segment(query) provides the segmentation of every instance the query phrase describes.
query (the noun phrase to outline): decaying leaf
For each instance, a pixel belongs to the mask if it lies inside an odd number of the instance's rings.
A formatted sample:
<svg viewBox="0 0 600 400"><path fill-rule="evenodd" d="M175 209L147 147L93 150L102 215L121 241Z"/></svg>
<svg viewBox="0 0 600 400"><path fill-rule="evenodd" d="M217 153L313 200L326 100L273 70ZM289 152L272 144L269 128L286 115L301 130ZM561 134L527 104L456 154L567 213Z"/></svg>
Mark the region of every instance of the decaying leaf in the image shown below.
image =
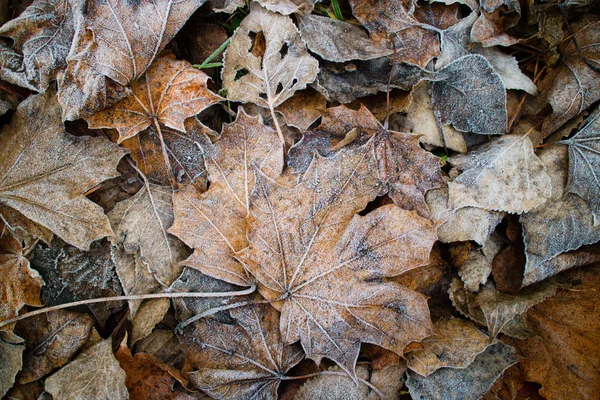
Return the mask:
<svg viewBox="0 0 600 400"><path fill-rule="evenodd" d="M408 377L406 384L412 396L421 399L443 399L478 400L488 391L505 369L518 362L515 349L501 342L498 342L488 347L483 353L479 354L467 368L441 368L427 377L423 377L413 371L408 371Z"/></svg>
<svg viewBox="0 0 600 400"><path fill-rule="evenodd" d="M119 131L119 143L136 135L154 124L161 135L159 123L180 132L187 132L184 123L187 118L198 114L203 110L223 99L206 88L209 77L206 74L192 67L190 63L184 60L175 60L173 56L167 55L156 60L136 82L131 87L132 93L123 100L111 108L96 113L86 119L91 128L113 128Z"/></svg>
<svg viewBox="0 0 600 400"><path fill-rule="evenodd" d="M377 196L381 188L374 170L377 166L373 138L368 143L354 150L343 149L330 159L317 156L298 184L294 186L294 176L287 175L277 183L260 174L251 198L248 234L249 247L245 258L249 272L258 280L260 293L282 311L281 333L286 344L300 341L308 357L318 362L323 356L332 359L352 375L361 342L372 343L399 353L407 343L421 338L429 334L430 324L428 311L421 295L392 282L375 283L368 280L395 276L418 266L427 264L435 236L435 225L413 212L405 211L394 205L383 206L364 216L355 215Z"/></svg>
<svg viewBox="0 0 600 400"><path fill-rule="evenodd" d="M472 363L477 355L484 351L491 343L488 337L477 329L472 322L456 319L450 319L437 321L434 326L434 334L420 342L424 348L408 352L406 356L408 368L422 376L427 377L441 368L466 368Z"/></svg>
<svg viewBox="0 0 600 400"><path fill-rule="evenodd" d="M66 66L66 60L74 33L73 7L78 7L78 2L70 0L36 0L18 17L3 25L0 31L0 36L12 38L13 43L11 49L0 46L0 61L2 65L0 72L0 77L8 82L40 92L45 91L51 80L55 79L58 71Z"/></svg>
<svg viewBox="0 0 600 400"><path fill-rule="evenodd" d="M394 51L389 48L383 47L369 38L367 32L355 25L342 21L315 15L307 15L300 20L299 27L302 37L306 42L309 49L326 60L340 63L353 60L368 60L391 55Z"/></svg>
<svg viewBox="0 0 600 400"><path fill-rule="evenodd" d="M15 381L15 377L22 367L22 354L25 348L24 345L16 343L5 342L4 338L0 338L0 396L4 396L11 388Z"/></svg>
<svg viewBox="0 0 600 400"><path fill-rule="evenodd" d="M447 243L472 240L483 246L494 229L502 220L505 214L504 212L491 211L475 207L462 207L454 210L449 202L447 186L426 192L426 201L431 213L431 218L440 223L437 233L440 241Z"/></svg>
<svg viewBox="0 0 600 400"><path fill-rule="evenodd" d="M87 249L92 241L113 234L108 221L101 207L85 198L84 193L101 182L117 175L116 166L119 160L125 153L116 146L104 138L75 137L66 133L60 117L60 108L53 92L49 90L44 94L32 96L20 104L10 124L3 129L0 135L0 146L3 150L3 156L0 162L0 203L16 210L27 218L55 233L69 243L83 249Z"/></svg>
<svg viewBox="0 0 600 400"><path fill-rule="evenodd" d="M297 29L289 17L267 11L256 3L251 3L250 13L243 21L232 37L231 43L225 55L222 77L224 86L227 90L228 99L244 102L251 102L270 109L273 114L275 108L292 96L295 91L303 89L316 78L318 70L318 61L308 53ZM263 34L266 41L265 53L258 56L249 51L252 45L252 35Z"/></svg>
<svg viewBox="0 0 600 400"><path fill-rule="evenodd" d="M178 263L185 258L187 252L184 244L166 231L172 225L174 218L172 202L173 191L171 187L157 185L148 183L136 195L125 201L118 203L108 215L115 232L115 242L122 246L126 252L133 255L139 251L141 261L148 265L148 269L162 285L167 286L171 284L181 272L182 268Z"/></svg>
<svg viewBox="0 0 600 400"><path fill-rule="evenodd" d="M70 360L87 340L93 325L93 319L85 314L74 312L59 310L58 311L33 317L25 323L18 324L14 332L25 340L26 349L23 355L23 367L17 378L18 383L23 384L35 381L64 365Z"/></svg>
<svg viewBox="0 0 600 400"><path fill-rule="evenodd" d="M41 306L40 295L40 288L44 283L38 272L30 268L29 260L23 256L23 249L19 241L12 237L10 233L2 226L2 222L0 220L0 271L2 271L2 279L0 283L0 322L15 317L24 305ZM8 328L3 326L2 331Z"/></svg>
<svg viewBox="0 0 600 400"><path fill-rule="evenodd" d="M594 216L594 225L600 224L600 107L589 117L584 127L575 135L571 138L562 142L568 145L569 151L569 177L566 190L567 191L578 195L588 202L590 208Z"/></svg>
<svg viewBox="0 0 600 400"><path fill-rule="evenodd" d="M485 58L479 55L468 55L452 62L447 65L437 73L432 87L432 103L435 111L439 113L440 122L452 124L458 131L496 135L505 133L507 128L506 91L501 78Z"/></svg>
<svg viewBox="0 0 600 400"><path fill-rule="evenodd" d="M77 27L73 45L67 58L67 68L60 82L59 89L59 100L63 109L63 120L73 120L88 116L97 111L111 106L124 97L124 88L140 78L159 53L175 35L193 12L204 3L204 0L184 0L180 1L166 0L131 2L121 0L86 3L85 10L75 15Z"/></svg>
<svg viewBox="0 0 600 400"><path fill-rule="evenodd" d="M86 399L105 400L126 400L130 398L125 384L126 374L121 368L112 351L111 338L96 344L82 353L73 361L45 380L45 388L54 398L68 400Z"/></svg>
<svg viewBox="0 0 600 400"><path fill-rule="evenodd" d="M567 150L564 146L556 145L550 147L540 154L540 159L545 165L552 182L552 195L549 201L543 206L521 216L520 221L523 227L523 235L527 260L523 280L523 285L528 285L542 280L559 272L564 264L547 262L560 254L600 240L600 226L594 226L593 215L587 203L577 195L570 193L565 193L565 187L567 180Z"/></svg>
<svg viewBox="0 0 600 400"><path fill-rule="evenodd" d="M540 84L540 89L543 94L542 100L551 104L553 112L544 122L542 126L542 133L547 134L554 132L566 122L580 113L600 98L600 73L594 70L587 64L586 60L596 67L600 67L600 43L598 39L600 28L597 15L586 15L578 22L572 25L578 45L582 52L580 56L574 43L571 39L562 53L562 64L544 79Z"/></svg>
<svg viewBox="0 0 600 400"><path fill-rule="evenodd" d="M566 272L564 277L572 283L571 287L559 290L557 294L534 306L527 313L527 322L534 336L525 340L510 341L522 354L521 364L526 374L526 380L541 383L540 394L548 399L572 398L577 399L594 399L600 390L600 352L599 319L591 317L597 313L600 306L600 298L598 290L600 283L600 275L597 265Z"/></svg>
<svg viewBox="0 0 600 400"><path fill-rule="evenodd" d="M492 265L494 258L503 247L503 241L498 237L492 234L481 248L470 248L468 255L468 259L459 268L459 275L464 283L467 290L474 292L479 291L479 286L486 283L492 271Z"/></svg>
<svg viewBox="0 0 600 400"><path fill-rule="evenodd" d="M221 138L215 145L215 155L206 162L209 173L210 185L208 192L201 193L194 187L190 185L182 187L173 197L175 220L169 232L178 237L194 249L194 253L183 263L209 275L242 286L249 286L249 279L242 265L236 258L239 252L247 246L245 219L249 209L249 196L254 187L256 170L260 170L267 175L276 178L283 168L283 149L273 129L263 125L260 117L250 117L241 108L235 122L224 126Z"/></svg>
<svg viewBox="0 0 600 400"><path fill-rule="evenodd" d="M232 399L249 398L276 399L279 385L286 372L303 359L303 353L297 344L286 344L279 332L280 321L278 312L269 305L265 305L253 305L230 310L231 317L235 320L235 324L225 324L210 318L203 319L185 328L178 335L185 349L187 366L194 371L185 374L193 383L214 398Z"/></svg>
<svg viewBox="0 0 600 400"><path fill-rule="evenodd" d="M503 211L520 214L533 209L544 203L551 195L551 184L544 165L534 153L533 144L527 135L506 135L482 146L464 156L452 157L451 162L464 172L453 181L449 183L449 199L454 208L469 206L484 208L488 210Z"/></svg>

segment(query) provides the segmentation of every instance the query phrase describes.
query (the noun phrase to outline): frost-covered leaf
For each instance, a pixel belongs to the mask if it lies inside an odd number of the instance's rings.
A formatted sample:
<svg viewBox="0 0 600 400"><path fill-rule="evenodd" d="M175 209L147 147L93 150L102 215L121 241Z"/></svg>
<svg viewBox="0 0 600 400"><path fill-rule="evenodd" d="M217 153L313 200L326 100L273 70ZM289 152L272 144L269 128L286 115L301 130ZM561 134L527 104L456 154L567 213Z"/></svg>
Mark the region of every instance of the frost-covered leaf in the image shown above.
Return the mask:
<svg viewBox="0 0 600 400"><path fill-rule="evenodd" d="M422 376L427 377L441 368L466 368L474 361L475 357L486 349L491 343L488 337L477 329L472 322L456 319L449 319L436 322L434 326L434 334L420 342L423 348L406 353L408 368Z"/></svg>
<svg viewBox="0 0 600 400"><path fill-rule="evenodd" d="M527 135L507 135L481 146L467 155L452 157L451 162L464 172L453 181L449 183L449 197L451 205L456 208L468 206L478 207L490 210L503 211L520 214L531 210L541 205L550 197L552 188L544 165L535 154L532 143Z"/></svg>
<svg viewBox="0 0 600 400"><path fill-rule="evenodd" d="M79 7L79 2L71 0L36 0L22 12L20 16L3 25L0 29L0 36L11 38L13 42L10 49L3 46L0 47L0 61L2 65L0 72L0 77L8 82L40 92L45 91L51 80L55 79L59 70L66 66L66 58L69 52L74 33L74 25L73 8Z"/></svg>
<svg viewBox="0 0 600 400"><path fill-rule="evenodd" d="M91 128L108 128L117 129L119 133L119 143L136 135L154 124L162 124L167 127L185 133L186 129L184 123L187 118L198 114L207 107L220 101L221 97L213 93L207 88L208 76L184 60L175 60L173 56L167 55L156 60L131 87L132 93L120 102L108 109L96 113L85 119Z"/></svg>
<svg viewBox="0 0 600 400"><path fill-rule="evenodd" d="M207 168L209 172L210 187L207 192L201 193L194 187L190 185L182 187L174 196L174 206L175 220L169 232L178 237L195 250L184 263L214 277L242 286L249 286L248 277L241 263L234 258L247 246L246 233L246 218L249 208L249 196L254 186L256 168L269 176L277 178L283 167L283 150L274 130L262 124L262 118L249 116L241 108L235 122L224 127L221 139L215 145L214 156L207 160Z"/></svg>
<svg viewBox="0 0 600 400"><path fill-rule="evenodd" d="M115 243L122 246L127 253L134 255L139 251L140 258L147 265L149 270L159 282L165 286L170 285L181 272L182 268L179 263L188 254L184 244L166 231L173 224L174 214L172 201L173 191L171 187L152 184L148 183L134 196L122 202L118 203L108 215L115 233Z"/></svg>
<svg viewBox="0 0 600 400"><path fill-rule="evenodd" d="M317 156L298 184L294 186L295 177L287 175L277 183L262 175L257 182L251 198L248 231L249 248L246 257L246 267L258 281L261 294L282 311L281 333L286 344L300 341L308 357L318 362L323 356L332 359L352 375L361 342L373 343L400 354L408 342L421 339L429 333L430 325L428 310L421 295L393 282L375 283L372 279L395 276L418 266L427 264L435 236L434 224L412 212L405 211L394 205L383 206L363 216L355 215L375 198L381 189L374 171L377 167L373 138L366 144L354 150L343 149L330 159Z"/></svg>
<svg viewBox="0 0 600 400"><path fill-rule="evenodd" d="M298 344L287 344L279 333L280 320L278 312L268 304L237 308L230 311L231 316L234 320L234 324L225 324L211 318L201 319L177 334L185 349L187 363L192 371L187 373L187 377L197 386L214 398L231 399L258 398L275 400L280 382L288 370L302 360L303 354Z"/></svg>
<svg viewBox="0 0 600 400"><path fill-rule="evenodd" d="M259 4L270 11L282 14L287 15L295 13L302 14L310 14L314 7L314 3L321 0L257 0Z"/></svg>
<svg viewBox="0 0 600 400"><path fill-rule="evenodd" d="M304 17L300 20L299 27L302 37L306 42L309 49L321 57L326 60L340 63L352 60L368 60L391 55L393 52L390 48L383 47L369 38L367 32L355 25L346 22L311 14Z"/></svg>
<svg viewBox="0 0 600 400"><path fill-rule="evenodd" d="M308 88L308 89L297 93L292 97L280 105L276 110L284 116L287 125L292 126L298 129L303 133L325 112L326 106L326 99L314 89Z"/></svg>
<svg viewBox="0 0 600 400"><path fill-rule="evenodd" d="M569 151L569 177L566 190L567 191L578 195L588 202L590 208L594 216L594 225L600 224L600 109L597 109L588 119L585 126L575 135L571 138L562 142L568 145Z"/></svg>
<svg viewBox="0 0 600 400"><path fill-rule="evenodd" d="M15 377L22 367L22 354L25 348L22 344L6 342L4 338L0 338L0 396L4 396L8 392L15 382Z"/></svg>
<svg viewBox="0 0 600 400"><path fill-rule="evenodd" d="M482 248L471 248L466 262L459 267L459 275L463 281L467 290L474 292L479 291L479 286L486 283L492 271L492 263L495 257L503 247L503 242L499 237L492 235L487 240Z"/></svg>
<svg viewBox="0 0 600 400"><path fill-rule="evenodd" d="M463 400L478 400L485 394L505 370L519 360L514 349L501 341L488 347L483 353L479 354L469 366L463 369L455 368L442 368L424 378L417 373L409 371L406 384L412 397L424 400L450 399Z"/></svg>
<svg viewBox="0 0 600 400"><path fill-rule="evenodd" d="M82 249L87 249L92 241L113 234L101 207L86 199L84 193L105 180L117 176L116 165L125 152L104 138L76 137L66 133L60 117L60 108L51 89L44 94L32 96L20 104L10 124L4 127L0 135L0 148L4 149L0 163L0 203L16 210L24 216L50 230L68 242Z"/></svg>
<svg viewBox="0 0 600 400"><path fill-rule="evenodd" d="M487 60L479 55L468 55L448 64L437 73L432 88L432 102L434 110L438 112L442 123L451 123L458 131L467 132L498 135L506 132L507 126L506 91L502 80Z"/></svg>
<svg viewBox="0 0 600 400"><path fill-rule="evenodd" d="M380 397L361 381L357 383L338 367L334 366L326 370L323 375L319 375L304 382L295 395L293 400L366 400L377 399ZM369 369L365 366L360 365L356 367L357 373L357 377L368 382L370 381L370 374Z"/></svg>
<svg viewBox="0 0 600 400"><path fill-rule="evenodd" d="M522 90L532 95L537 95L537 88L530 78L521 71L518 63L514 56L506 54L494 47L474 47L474 53L482 55L493 67L495 71L499 74L506 89Z"/></svg>
<svg viewBox="0 0 600 400"><path fill-rule="evenodd" d="M54 398L68 400L90 399L99 400L129 400L129 394L125 385L126 374L121 368L112 351L111 338L98 343L81 354L73 361L45 380L45 388Z"/></svg>
<svg viewBox="0 0 600 400"><path fill-rule="evenodd" d="M298 90L304 89L309 83L313 82L319 69L318 61L309 54L304 43L290 17L270 12L261 7L256 3L252 3L250 13L242 22L234 34L225 55L222 73L223 84L227 91L227 96L230 100L253 103L272 110L289 98ZM266 44L264 54L256 55L249 51L253 44L252 35L263 34Z"/></svg>
<svg viewBox="0 0 600 400"><path fill-rule="evenodd" d="M59 100L63 109L63 120L73 120L88 116L97 111L111 106L124 97L125 93L124 87L128 86L142 76L161 50L167 45L195 10L203 4L205 0L158 0L154 1L142 0L134 2L123 0L91 2L85 3L85 10L75 15L77 27L73 45L67 58L67 68L59 83Z"/></svg>
<svg viewBox="0 0 600 400"><path fill-rule="evenodd" d="M439 70L453 61L465 56L469 53L468 48L471 43L470 40L469 33L478 16L477 12L472 12L467 16L454 25L444 30L440 33L441 47L440 53L435 62L435 67Z"/></svg>

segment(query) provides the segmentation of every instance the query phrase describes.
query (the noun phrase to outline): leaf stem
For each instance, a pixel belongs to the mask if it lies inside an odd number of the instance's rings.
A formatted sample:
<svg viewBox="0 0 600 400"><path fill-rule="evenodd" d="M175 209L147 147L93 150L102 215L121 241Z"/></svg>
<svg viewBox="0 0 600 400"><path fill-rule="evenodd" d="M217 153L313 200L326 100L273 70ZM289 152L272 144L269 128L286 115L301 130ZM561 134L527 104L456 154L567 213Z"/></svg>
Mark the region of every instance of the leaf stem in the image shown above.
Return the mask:
<svg viewBox="0 0 600 400"><path fill-rule="evenodd" d="M299 376L287 376L280 378L283 380L293 380L306 379L322 375L329 375L340 376L348 378L353 380L351 376L344 372L332 371L321 371L315 373ZM368 387L372 390L378 395L380 399L384 399L384 395L378 388L371 383L359 377L356 377L358 382L362 383Z"/></svg>
<svg viewBox="0 0 600 400"><path fill-rule="evenodd" d="M167 292L150 294L115 296L84 300L48 307L26 313L11 319L5 320L0 322L0 328L13 323L38 315L58 310L77 306L116 301L122 301L141 300L165 298L173 299L174 298L201 298L232 297L252 294L256 289L256 285L252 283L252 286L246 289L238 291L220 292Z"/></svg>
<svg viewBox="0 0 600 400"><path fill-rule="evenodd" d="M246 301L234 303L218 307L213 308L201 313L194 316L180 323L175 329L180 332L187 326L197 321L198 320L208 316L213 315L219 312L241 307L249 305L262 304L270 303L266 300L253 300L251 301ZM250 294L253 292L247 293L241 293L240 291L240 295L245 294ZM256 288L255 284L253 284L252 288Z"/></svg>
<svg viewBox="0 0 600 400"><path fill-rule="evenodd" d="M283 147L284 154L285 156L286 150L286 146L285 139L278 121L276 117L274 108L271 102L269 102L269 106L272 118L274 123L281 143Z"/></svg>

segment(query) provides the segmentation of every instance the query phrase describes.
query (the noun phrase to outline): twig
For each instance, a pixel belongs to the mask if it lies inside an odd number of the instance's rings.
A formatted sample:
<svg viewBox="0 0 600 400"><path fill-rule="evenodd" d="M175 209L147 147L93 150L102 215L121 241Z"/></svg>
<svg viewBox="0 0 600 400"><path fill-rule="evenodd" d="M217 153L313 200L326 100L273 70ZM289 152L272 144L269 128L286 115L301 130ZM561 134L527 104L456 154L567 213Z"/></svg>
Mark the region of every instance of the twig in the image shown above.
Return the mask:
<svg viewBox="0 0 600 400"><path fill-rule="evenodd" d="M187 326L197 321L198 320L208 316L213 315L219 312L241 307L249 305L262 304L270 303L266 300L254 300L252 301L247 301L234 303L210 309L202 313L196 315L182 322L176 327L176 331L181 332ZM256 286L253 284L253 289ZM243 294L249 294L253 292L248 293Z"/></svg>

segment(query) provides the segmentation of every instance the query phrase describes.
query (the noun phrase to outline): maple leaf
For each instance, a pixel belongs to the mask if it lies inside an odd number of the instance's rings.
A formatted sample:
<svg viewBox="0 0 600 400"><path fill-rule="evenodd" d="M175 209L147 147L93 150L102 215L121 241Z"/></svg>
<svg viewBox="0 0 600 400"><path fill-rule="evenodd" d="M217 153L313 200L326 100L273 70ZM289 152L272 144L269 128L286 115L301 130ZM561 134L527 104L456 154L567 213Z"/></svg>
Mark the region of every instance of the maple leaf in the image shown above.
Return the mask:
<svg viewBox="0 0 600 400"><path fill-rule="evenodd" d="M40 92L45 91L49 84L56 76L59 70L66 66L66 59L74 34L73 6L78 7L77 2L69 0L36 0L22 12L20 16L3 25L0 29L0 36L12 38L12 48L0 47L0 61L2 65L0 72L0 77L8 82Z"/></svg>
<svg viewBox="0 0 600 400"><path fill-rule="evenodd" d="M177 333L186 353L186 363L196 371L186 373L190 380L197 386L214 398L234 399L255 397L263 399L276 399L279 385L286 372L302 360L303 354L298 344L287 344L282 338L279 332L279 313L268 305L253 305L230 310L231 317L235 320L236 324L225 324L211 318L205 318Z"/></svg>
<svg viewBox="0 0 600 400"><path fill-rule="evenodd" d="M59 84L59 100L63 109L63 119L73 120L90 115L96 111L109 107L124 96L124 88L142 76L161 50L167 45L195 10L203 4L205 0L185 0L181 1L165 0L150 1L144 0L133 3L123 0L110 0L112 1L87 3L85 9L76 15L77 27L73 45L67 58L67 68ZM111 89L117 89L117 93L110 93Z"/></svg>
<svg viewBox="0 0 600 400"><path fill-rule="evenodd" d="M98 343L84 351L73 361L46 379L45 388L53 397L68 400L87 398L101 400L126 400L130 398L125 384L126 374L120 367L112 351L111 338Z"/></svg>
<svg viewBox="0 0 600 400"><path fill-rule="evenodd" d="M92 241L112 234L108 220L104 214L102 208L85 198L84 192L105 180L117 176L116 165L125 152L103 138L75 137L66 133L60 118L60 108L52 91L43 94L32 96L20 104L10 124L3 129L0 135L0 148L5 149L0 164L0 203L16 210L27 218L53 232L69 243L86 250Z"/></svg>
<svg viewBox="0 0 600 400"><path fill-rule="evenodd" d="M187 118L196 115L211 105L223 99L207 89L208 75L192 67L189 62L182 60L175 60L173 56L165 56L156 60L131 87L132 93L113 107L96 113L89 117L85 118L91 128L110 128L117 129L119 133L119 143L134 136L154 124L160 135L159 123L181 132L187 132L184 123Z"/></svg>
<svg viewBox="0 0 600 400"><path fill-rule="evenodd" d="M34 317L25 324L18 324L14 332L25 340L26 349L23 355L23 368L17 376L17 382L23 384L35 381L66 364L87 341L94 323L93 319L89 315L68 311L59 310L49 314Z"/></svg>
<svg viewBox="0 0 600 400"><path fill-rule="evenodd" d="M284 116L287 125L297 128L303 133L322 115L326 108L326 99L316 91L310 88L295 94L295 95L277 107L276 111L280 113Z"/></svg>
<svg viewBox="0 0 600 400"><path fill-rule="evenodd" d="M2 283L0 283L0 320L3 321L15 317L20 309L26 304L34 306L41 306L40 295L40 288L44 283L38 272L30 268L29 260L23 256L23 249L19 241L12 237L0 220L0 269L2 272ZM1 329L6 330L7 326Z"/></svg>
<svg viewBox="0 0 600 400"><path fill-rule="evenodd" d="M600 73L593 70L587 62L597 68L600 64L600 43L598 39L598 16L586 15L578 22L573 24L572 28L575 33L574 38L582 52L580 53L574 41L570 40L562 53L562 64L544 79L540 84L540 89L544 95L540 98L544 104L548 102L552 105L553 114L546 118L542 126L542 133L547 134L554 132L566 122L580 113L600 98Z"/></svg>
<svg viewBox="0 0 600 400"><path fill-rule="evenodd" d="M251 102L270 110L280 136L280 140L284 143L275 115L274 109L288 99L298 90L303 89L316 78L318 70L318 61L309 54L297 28L289 17L267 11L256 3L252 3L250 7L250 13L242 22L234 34L224 57L224 65L222 73L223 84L227 91L227 97L231 100L245 102ZM252 36L259 33L263 35L266 42L263 54L255 55L250 50L253 44Z"/></svg>
<svg viewBox="0 0 600 400"><path fill-rule="evenodd" d="M406 356L408 368L422 376L428 376L441 368L451 367L454 368L464 368L469 366L478 354L482 353L491 343L486 335L482 333L470 322L457 319L439 320L434 326L434 334L421 342L423 348L408 352Z"/></svg>
<svg viewBox="0 0 600 400"><path fill-rule="evenodd" d="M169 231L191 247L195 251L183 264L193 267L208 275L242 286L249 286L249 281L242 265L236 258L239 252L247 246L246 233L246 218L249 207L249 196L255 185L254 169L258 168L269 176L278 177L283 167L283 150L273 129L263 125L261 117L250 117L241 108L234 123L224 126L221 138L214 146L214 155L207 160L207 168L209 172L210 186L207 192L200 194L194 186L183 186L173 197L175 221Z"/></svg>
<svg viewBox="0 0 600 400"><path fill-rule="evenodd" d="M561 142L568 145L569 151L569 179L567 183L566 191L573 193L578 195L587 201L594 216L594 225L600 224L600 171L600 138L600 107L589 117L584 127L575 135L569 139Z"/></svg>
<svg viewBox="0 0 600 400"><path fill-rule="evenodd" d="M400 353L408 342L420 339L429 333L430 322L427 308L420 295L392 282L373 283L372 279L395 276L418 266L427 264L435 236L435 225L430 221L392 205L384 206L364 216L356 216L381 190L375 171L377 165L374 144L373 140L355 150L342 150L329 159L317 156L298 184L293 185L294 177L287 175L278 183L261 174L252 193L248 223L248 249L245 257L247 270L260 282L259 291L282 311L281 331L286 344L300 340L307 355L318 363L322 357L330 357L354 377L354 366L361 342L373 343Z"/></svg>

